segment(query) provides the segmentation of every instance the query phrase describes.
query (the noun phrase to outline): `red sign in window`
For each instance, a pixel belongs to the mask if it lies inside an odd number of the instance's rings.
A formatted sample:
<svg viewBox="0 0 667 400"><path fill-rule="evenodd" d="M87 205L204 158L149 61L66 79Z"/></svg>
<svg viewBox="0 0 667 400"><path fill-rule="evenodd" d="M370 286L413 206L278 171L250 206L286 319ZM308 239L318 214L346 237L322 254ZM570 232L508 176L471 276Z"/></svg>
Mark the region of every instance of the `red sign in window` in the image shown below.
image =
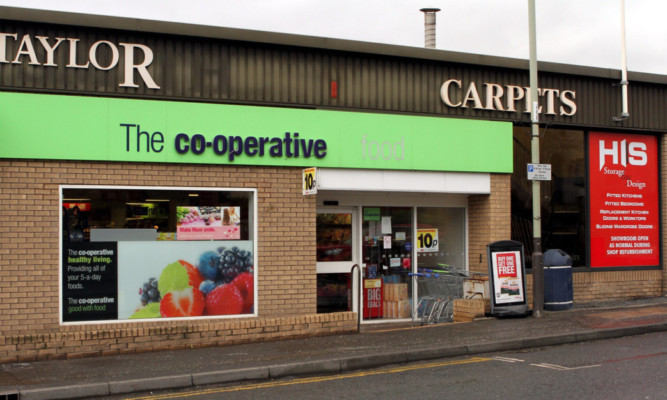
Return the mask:
<svg viewBox="0 0 667 400"><path fill-rule="evenodd" d="M591 254L591 267L659 266L659 197L658 174L658 145L656 136L590 132L589 137L590 236Z"/></svg>
<svg viewBox="0 0 667 400"><path fill-rule="evenodd" d="M381 318L383 314L383 294L382 279L364 279L364 300L363 315L365 319L370 318Z"/></svg>

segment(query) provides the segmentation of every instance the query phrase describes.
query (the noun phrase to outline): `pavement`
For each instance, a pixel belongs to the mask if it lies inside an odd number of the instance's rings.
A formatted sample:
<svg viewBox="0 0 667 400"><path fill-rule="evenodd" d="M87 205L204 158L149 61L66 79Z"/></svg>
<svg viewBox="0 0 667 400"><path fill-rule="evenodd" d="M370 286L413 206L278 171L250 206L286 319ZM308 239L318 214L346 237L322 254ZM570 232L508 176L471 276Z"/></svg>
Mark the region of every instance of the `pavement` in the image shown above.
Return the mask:
<svg viewBox="0 0 667 400"><path fill-rule="evenodd" d="M253 380L264 380L301 375L330 374L424 360L549 346L657 332L667 331L667 296L611 303L588 304L565 311L545 311L542 317L504 318L485 317L466 323L449 323L421 326L409 324L363 324L360 333L199 349L143 353L137 354L6 364L0 365L0 400L23 399L66 399L95 397Z"/></svg>

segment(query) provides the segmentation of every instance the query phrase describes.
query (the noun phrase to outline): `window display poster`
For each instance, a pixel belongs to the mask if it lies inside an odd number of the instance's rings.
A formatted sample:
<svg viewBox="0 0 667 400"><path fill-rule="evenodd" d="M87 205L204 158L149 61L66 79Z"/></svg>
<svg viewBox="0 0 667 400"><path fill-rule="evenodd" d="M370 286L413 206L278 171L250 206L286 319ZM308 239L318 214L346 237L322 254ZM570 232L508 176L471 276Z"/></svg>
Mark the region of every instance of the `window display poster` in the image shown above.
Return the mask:
<svg viewBox="0 0 667 400"><path fill-rule="evenodd" d="M589 132L590 235L591 257L591 267L659 266L659 210L658 145L656 136Z"/></svg>
<svg viewBox="0 0 667 400"><path fill-rule="evenodd" d="M177 209L177 240L236 240L240 239L240 207L229 206L227 207L211 207L179 206Z"/></svg>
<svg viewBox="0 0 667 400"><path fill-rule="evenodd" d="M92 242L72 243L63 247L62 297L63 322L169 318L253 314L255 309L253 241L173 241L129 242Z"/></svg>
<svg viewBox="0 0 667 400"><path fill-rule="evenodd" d="M118 242L118 319L170 318L215 315L228 315L253 314L255 301L254 290L255 285L254 272L253 241L215 241L157 242Z"/></svg>
<svg viewBox="0 0 667 400"><path fill-rule="evenodd" d="M494 297L495 304L502 304L524 302L524 290L521 261L521 251L505 251L503 252L492 252L493 279Z"/></svg>
<svg viewBox="0 0 667 400"><path fill-rule="evenodd" d="M107 320L114 320L118 318L117 273L117 267L118 255L116 242L76 242L63 245L62 275L62 318L64 322Z"/></svg>

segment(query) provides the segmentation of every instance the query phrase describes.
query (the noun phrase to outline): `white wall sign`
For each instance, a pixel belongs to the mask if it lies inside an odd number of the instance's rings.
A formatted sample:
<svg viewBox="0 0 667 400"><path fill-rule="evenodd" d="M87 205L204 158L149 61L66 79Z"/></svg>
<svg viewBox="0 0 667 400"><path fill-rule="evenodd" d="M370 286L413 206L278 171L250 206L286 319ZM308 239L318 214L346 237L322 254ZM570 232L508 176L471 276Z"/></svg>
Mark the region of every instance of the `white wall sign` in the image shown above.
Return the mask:
<svg viewBox="0 0 667 400"><path fill-rule="evenodd" d="M527 114L531 112L530 88L513 85L502 85L495 83L484 83L479 89L474 81L464 84L462 80L456 79L448 79L441 86L440 94L443 102L448 106L454 108L472 108L480 110L492 110L508 112L522 111ZM562 90L550 88L538 88L538 96L546 101L545 107L539 107L538 112L550 115L573 116L577 110L577 106L575 102L576 92L572 90ZM519 102L519 108L516 107Z"/></svg>
<svg viewBox="0 0 667 400"><path fill-rule="evenodd" d="M71 38L24 35L19 37L18 33L0 33L0 63L22 64L25 59L32 66L57 67L60 60L67 60L66 68L88 69L91 65L96 69L105 71L113 69L118 66L121 61L119 45L124 53L122 59L123 81L119 83L119 87L139 87L134 78L134 72L137 71L147 87L151 89L160 89L146 68L153 62L153 52L151 48L145 45L136 43L115 43L105 40L98 40L87 48L79 44L80 38ZM110 53L110 61L103 65L97 53L101 50L106 53ZM87 52L84 61L80 62L81 57L77 54ZM65 56L59 55L65 52ZM140 56L134 57L140 52ZM135 54L135 50L139 52Z"/></svg>

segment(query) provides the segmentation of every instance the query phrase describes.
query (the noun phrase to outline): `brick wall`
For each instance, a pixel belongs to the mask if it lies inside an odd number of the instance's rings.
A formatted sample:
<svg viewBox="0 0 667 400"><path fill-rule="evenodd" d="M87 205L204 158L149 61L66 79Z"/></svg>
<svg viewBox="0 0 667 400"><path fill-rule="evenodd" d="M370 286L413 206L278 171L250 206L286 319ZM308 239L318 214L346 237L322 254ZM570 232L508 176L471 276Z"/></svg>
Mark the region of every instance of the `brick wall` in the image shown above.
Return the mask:
<svg viewBox="0 0 667 400"><path fill-rule="evenodd" d="M511 240L511 174L491 174L491 195L474 195L469 197L468 206L469 252L469 267L470 271L488 272L486 252L486 246L490 243L501 240Z"/></svg>
<svg viewBox="0 0 667 400"><path fill-rule="evenodd" d="M27 161L1 160L0 165L0 302L0 362L81 356L93 354L114 354L161 349L219 345L275 338L308 336L356 330L356 314L347 313L316 315L315 224L316 198L301 194L301 169L294 168L246 167L127 163ZM73 325L59 325L59 185L81 185L249 188L258 189L258 267L258 318L216 319Z"/></svg>

